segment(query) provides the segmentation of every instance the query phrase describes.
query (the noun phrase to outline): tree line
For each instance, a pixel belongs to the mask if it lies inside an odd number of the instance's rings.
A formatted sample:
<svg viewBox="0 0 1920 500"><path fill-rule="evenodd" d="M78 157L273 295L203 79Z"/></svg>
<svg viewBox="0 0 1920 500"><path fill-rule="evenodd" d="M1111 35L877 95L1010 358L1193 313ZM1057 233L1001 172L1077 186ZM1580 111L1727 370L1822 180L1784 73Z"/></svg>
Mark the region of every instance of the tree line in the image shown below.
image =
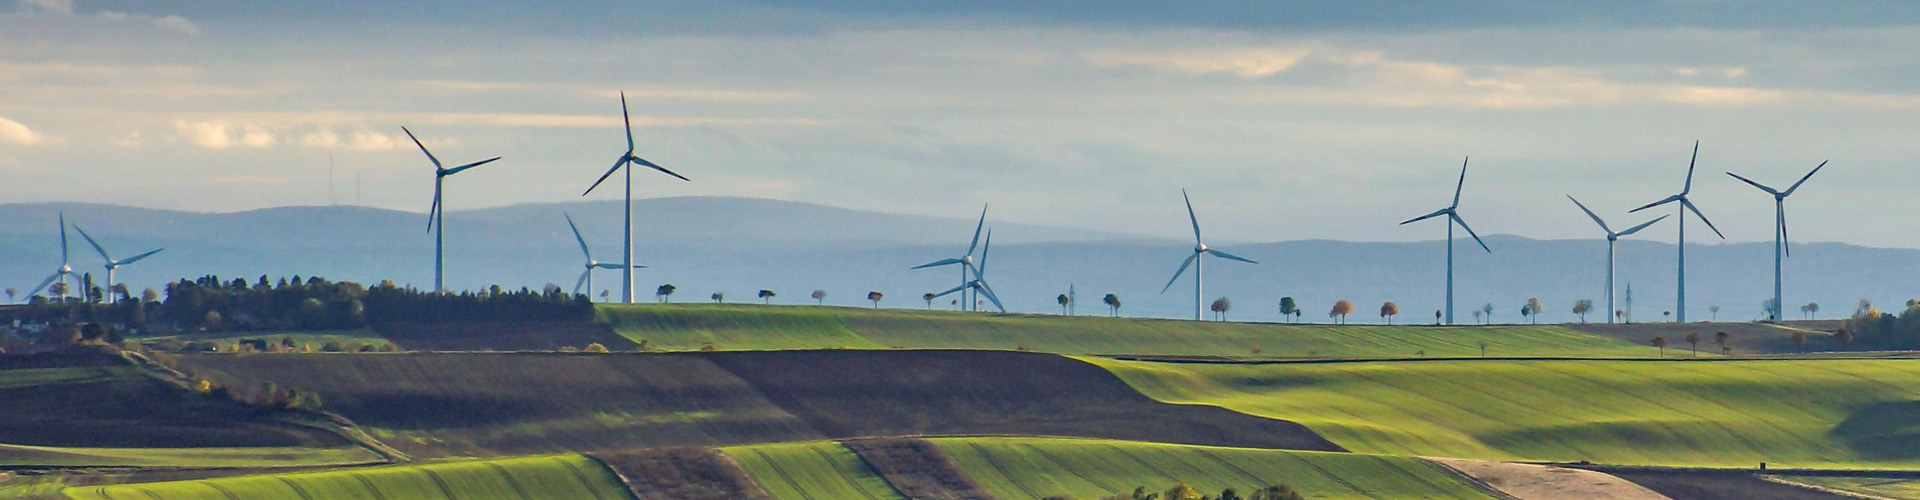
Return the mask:
<svg viewBox="0 0 1920 500"><path fill-rule="evenodd" d="M1095 500L1303 500L1303 496L1291 487L1283 484L1278 484L1256 489L1244 495L1233 488L1226 488L1217 495L1208 495L1185 483L1181 482L1163 491L1157 492L1150 491L1144 486L1135 488L1131 493L1122 493L1101 497ZM1042 498L1042 500L1076 500L1075 496L1055 495Z"/></svg>

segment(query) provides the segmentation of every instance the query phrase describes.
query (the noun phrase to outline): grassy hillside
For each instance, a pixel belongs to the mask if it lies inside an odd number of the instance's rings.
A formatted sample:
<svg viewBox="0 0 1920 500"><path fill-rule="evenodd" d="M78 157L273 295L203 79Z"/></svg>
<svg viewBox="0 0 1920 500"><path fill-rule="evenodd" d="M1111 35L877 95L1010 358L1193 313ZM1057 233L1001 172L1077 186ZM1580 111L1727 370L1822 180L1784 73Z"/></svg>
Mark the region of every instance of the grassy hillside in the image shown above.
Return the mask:
<svg viewBox="0 0 1920 500"><path fill-rule="evenodd" d="M786 444L756 445L723 448L722 451L734 458L775 500L906 500L883 478L851 450L836 441Z"/></svg>
<svg viewBox="0 0 1920 500"><path fill-rule="evenodd" d="M101 354L0 357L0 405L0 465L119 466L272 466L361 463L379 460L377 455L329 432L280 421L254 408L223 399L194 394L178 386L154 378L116 357Z"/></svg>
<svg viewBox="0 0 1920 500"><path fill-rule="evenodd" d="M1906 500L1920 500L1920 479L1908 478L1827 477L1803 476L1786 476L1782 478L1788 481L1877 497Z"/></svg>
<svg viewBox="0 0 1920 500"><path fill-rule="evenodd" d="M1182 480L1209 496L1231 487L1244 496L1257 488L1284 482L1309 498L1385 498L1486 499L1492 497L1462 482L1438 466L1416 458L1369 455L1169 445L1118 441L1029 438L940 438L931 440L945 450L963 469L1002 499L1025 499L1061 495L1089 498L1128 492L1140 486L1159 492Z"/></svg>
<svg viewBox="0 0 1920 500"><path fill-rule="evenodd" d="M706 446L896 435L1002 434L1067 436L1277 448L1338 449L1299 425L1202 406L1171 405L1150 399L1098 366L1058 355L996 351L859 351L855 350L644 354L474 353L181 355L182 368L236 387L257 387L263 380L324 395L326 408L349 418L389 445L420 456L491 456L685 445Z"/></svg>
<svg viewBox="0 0 1920 500"><path fill-rule="evenodd" d="M1168 402L1214 404L1249 413L1298 421L1338 444L1359 452L1527 461L1589 461L1612 464L1749 467L1765 462L1777 467L1920 467L1920 402L1912 389L1920 386L1920 364L1910 360L1825 360L1585 361L1467 360L1301 363L1250 365L1153 363L1092 359L1149 395Z"/></svg>
<svg viewBox="0 0 1920 500"><path fill-rule="evenodd" d="M1295 357L1408 357L1424 351L1426 356L1479 356L1482 341L1491 356L1655 356L1655 348L1557 326L1338 326L1203 322L1087 316L1011 315L835 307L692 304L598 305L599 315L621 335L662 349L689 350L712 344L724 349L914 348L1017 349L1074 354L1138 354Z"/></svg>
<svg viewBox="0 0 1920 500"><path fill-rule="evenodd" d="M595 461L579 455L564 455L412 466L357 469L202 480L68 488L64 494L76 500L119 500L151 498L224 500L317 498L390 499L430 498L456 498L464 500L622 500L632 498L615 475Z"/></svg>

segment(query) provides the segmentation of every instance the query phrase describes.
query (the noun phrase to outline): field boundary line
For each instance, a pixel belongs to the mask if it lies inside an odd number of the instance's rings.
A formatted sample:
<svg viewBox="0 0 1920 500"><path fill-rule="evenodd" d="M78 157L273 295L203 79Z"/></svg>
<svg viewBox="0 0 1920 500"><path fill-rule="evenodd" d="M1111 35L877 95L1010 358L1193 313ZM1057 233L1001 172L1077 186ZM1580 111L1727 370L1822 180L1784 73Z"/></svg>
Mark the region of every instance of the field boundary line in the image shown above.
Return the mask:
<svg viewBox="0 0 1920 500"><path fill-rule="evenodd" d="M275 478L285 484L304 500L315 500L312 496L301 487L293 481L283 476Z"/></svg>
<svg viewBox="0 0 1920 500"><path fill-rule="evenodd" d="M423 466L420 470L426 474L436 485L447 500L460 500L454 494L448 485L442 477L431 469Z"/></svg>
<svg viewBox="0 0 1920 500"><path fill-rule="evenodd" d="M795 492L800 494L804 500L816 500L811 494L782 468L779 465L776 461L762 451L757 449L748 449L755 455L767 463L770 468L783 480L791 486Z"/></svg>
<svg viewBox="0 0 1920 500"><path fill-rule="evenodd" d="M880 500L864 489L854 477L849 476L843 472L836 471L838 475L863 496L870 500ZM810 446L810 451L817 455L830 466L835 462L827 451L818 446ZM870 467L862 458L858 464L865 467L884 483L888 485L889 489L893 489L892 485L876 470ZM847 448L843 444L836 442L831 442L836 446L858 457L858 454ZM902 498L906 496L901 493ZM899 493L896 488L895 493Z"/></svg>
<svg viewBox="0 0 1920 500"><path fill-rule="evenodd" d="M591 481L578 466L566 460L566 457L553 457L553 460L566 467L568 471L578 479L582 486L586 487L596 500L606 500L596 487L594 489ZM637 496L631 494L631 490L628 486L629 496ZM579 455L585 458L586 455ZM610 467L606 468L611 471Z"/></svg>
<svg viewBox="0 0 1920 500"><path fill-rule="evenodd" d="M362 472L354 471L348 474L355 479L373 495L376 500L388 500L384 494L368 480Z"/></svg>
<svg viewBox="0 0 1920 500"><path fill-rule="evenodd" d="M208 481L203 483L207 485L207 486L217 491L230 500L242 500L231 491L221 486L214 482Z"/></svg>
<svg viewBox="0 0 1920 500"><path fill-rule="evenodd" d="M492 460L484 463L499 474L519 496L522 500L532 500L532 498L507 469Z"/></svg>
<svg viewBox="0 0 1920 500"><path fill-rule="evenodd" d="M1066 462L1038 447L1030 443L1023 443L1020 445L1026 448L1045 459L1058 464L1070 474L1089 484L1099 487L1101 486L1099 482L1093 480L1074 468L1066 466Z"/></svg>
<svg viewBox="0 0 1920 500"><path fill-rule="evenodd" d="M991 453L977 443L968 441L967 444L974 449L989 466L993 468L1003 477L1007 478L1008 482L1021 490L1027 498L1042 498L1043 496L1035 493L1028 485L1024 484L997 461L993 457Z"/></svg>

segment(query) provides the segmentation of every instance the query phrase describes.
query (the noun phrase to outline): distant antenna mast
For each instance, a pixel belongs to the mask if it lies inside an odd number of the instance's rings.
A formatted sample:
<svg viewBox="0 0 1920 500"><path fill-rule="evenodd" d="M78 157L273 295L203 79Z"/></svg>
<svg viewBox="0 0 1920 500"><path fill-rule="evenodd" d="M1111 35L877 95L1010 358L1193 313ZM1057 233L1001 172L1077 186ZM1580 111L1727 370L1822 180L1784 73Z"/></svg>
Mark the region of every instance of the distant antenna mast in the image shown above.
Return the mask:
<svg viewBox="0 0 1920 500"><path fill-rule="evenodd" d="M1624 299L1625 307L1625 318L1627 323L1631 323L1632 315L1632 306L1633 300L1632 295L1631 284L1629 281L1626 286Z"/></svg>

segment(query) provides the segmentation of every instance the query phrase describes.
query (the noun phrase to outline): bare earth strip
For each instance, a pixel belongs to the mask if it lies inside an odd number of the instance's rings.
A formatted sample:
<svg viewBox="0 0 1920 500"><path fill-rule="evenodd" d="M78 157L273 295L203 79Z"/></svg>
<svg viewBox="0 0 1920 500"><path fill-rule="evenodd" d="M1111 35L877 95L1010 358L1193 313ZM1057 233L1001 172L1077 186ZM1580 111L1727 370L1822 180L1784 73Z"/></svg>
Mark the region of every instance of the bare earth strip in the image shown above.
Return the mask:
<svg viewBox="0 0 1920 500"><path fill-rule="evenodd" d="M909 438L853 439L844 443L878 472L897 490L913 500L999 500L980 484L962 471L952 458L937 446L925 440Z"/></svg>
<svg viewBox="0 0 1920 500"><path fill-rule="evenodd" d="M718 500L770 500L769 495L757 484L729 457L715 450L695 447L679 447L645 450L596 453L591 456L604 462L621 477L638 497L644 499Z"/></svg>
<svg viewBox="0 0 1920 500"><path fill-rule="evenodd" d="M1628 481L1603 473L1587 470L1537 465L1458 459L1433 458L1432 460L1460 472L1519 500L1551 500L1593 498L1625 500L1672 500L1667 496Z"/></svg>

